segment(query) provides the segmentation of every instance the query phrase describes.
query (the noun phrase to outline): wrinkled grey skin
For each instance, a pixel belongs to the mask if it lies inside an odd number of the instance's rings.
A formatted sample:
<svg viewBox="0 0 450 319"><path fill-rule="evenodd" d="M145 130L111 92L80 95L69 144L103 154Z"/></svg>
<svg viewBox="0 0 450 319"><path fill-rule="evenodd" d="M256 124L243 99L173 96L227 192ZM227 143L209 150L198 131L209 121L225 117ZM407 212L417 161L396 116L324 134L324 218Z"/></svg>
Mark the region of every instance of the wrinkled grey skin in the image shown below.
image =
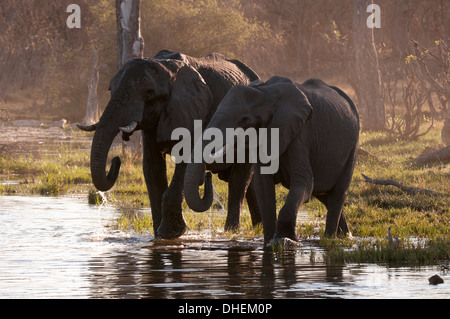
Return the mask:
<svg viewBox="0 0 450 319"><path fill-rule="evenodd" d="M199 59L190 57L180 53L162 50L153 59L131 59L113 78L110 83L111 98L99 122L91 126L78 126L85 131L95 131L91 151L91 174L95 187L103 192L114 186L120 170L120 160L117 156L112 160L109 172L105 172L108 152L115 136L122 131L123 140L128 140L135 130L143 130L143 170L151 204L155 236L168 239L180 237L186 230L186 224L182 216L183 184L186 164L177 164L170 186L168 186L165 157L178 141L171 141L171 134L174 129L182 127L189 129L193 137L194 120L201 120L206 125L222 99L231 87L236 84L246 85L259 78L252 70L241 62L236 60L226 60L222 55L215 53ZM248 187L247 197L255 223L261 221L251 183L251 165L242 164L222 167L219 170L229 183L229 201L228 228L236 228L239 223L239 210ZM212 187L210 182L206 185L212 197ZM211 177L207 174L206 179L210 181Z"/></svg>
<svg viewBox="0 0 450 319"><path fill-rule="evenodd" d="M223 132L228 128L279 128L279 169L277 173L265 175L260 173L261 163L255 164L253 182L263 222L265 243L272 240L284 242L288 239L296 241L295 227L297 211L302 204L307 202L314 194L327 208L325 236L335 236L339 233L347 234L349 231L342 209L352 177L359 134L359 118L355 105L347 95L338 88L329 86L320 80L312 79L300 85L286 78L274 77L265 83L256 82L248 86L238 85L232 88L222 101L207 128L218 128ZM281 183L290 190L285 203L276 218L275 184ZM197 181L203 174L201 164L189 164L186 170L185 187L192 187L192 181ZM198 199L198 192L186 194L186 202L195 205Z"/></svg>

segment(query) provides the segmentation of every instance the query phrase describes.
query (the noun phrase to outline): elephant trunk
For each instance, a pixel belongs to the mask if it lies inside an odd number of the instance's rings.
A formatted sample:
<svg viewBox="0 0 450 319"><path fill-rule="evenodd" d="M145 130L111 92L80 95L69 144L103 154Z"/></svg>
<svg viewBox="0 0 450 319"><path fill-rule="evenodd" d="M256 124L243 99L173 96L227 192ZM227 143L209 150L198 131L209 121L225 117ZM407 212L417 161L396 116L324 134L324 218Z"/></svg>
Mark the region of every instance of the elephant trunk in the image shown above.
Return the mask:
<svg viewBox="0 0 450 319"><path fill-rule="evenodd" d="M91 148L91 174L94 186L101 191L107 191L113 187L117 179L121 164L120 158L116 157L112 159L110 169L106 176L106 164L108 153L114 139L119 132L119 125L113 122L105 113L96 129Z"/></svg>
<svg viewBox="0 0 450 319"><path fill-rule="evenodd" d="M193 210L197 212L203 212L207 210L211 207L213 200L213 190L211 173L209 172L205 173L206 167L204 163L195 163L193 164L188 164L186 169L184 183L184 191L185 199L189 207ZM203 176L205 176L204 182L205 182L204 194L203 198L200 198L199 191L199 186L202 184Z"/></svg>

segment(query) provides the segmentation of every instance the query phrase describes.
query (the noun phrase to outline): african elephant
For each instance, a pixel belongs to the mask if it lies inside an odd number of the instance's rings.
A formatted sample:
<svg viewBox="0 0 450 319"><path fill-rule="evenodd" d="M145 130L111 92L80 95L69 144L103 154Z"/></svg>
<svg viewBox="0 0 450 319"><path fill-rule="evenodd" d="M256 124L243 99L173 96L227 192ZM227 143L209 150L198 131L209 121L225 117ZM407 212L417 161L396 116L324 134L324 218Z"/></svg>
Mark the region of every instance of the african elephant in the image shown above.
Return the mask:
<svg viewBox="0 0 450 319"><path fill-rule="evenodd" d="M115 136L122 131L122 139L127 140L137 130L143 130L143 170L151 205L155 236L166 239L178 238L186 231L186 224L182 216L183 184L186 163L176 164L173 179L168 187L165 158L177 141L170 138L174 129L182 127L192 131L194 120L202 120L205 126L221 100L232 86L238 84L246 85L258 78L257 74L239 60L228 60L220 54L214 53L202 58L195 58L176 52L162 50L152 59L135 59L128 61L120 71L110 81L111 98L98 123L90 126L78 126L85 131L95 131L91 151L91 173L94 186L101 191L106 191L112 188L117 179L121 163L118 157L113 158L107 175L105 171L108 153ZM251 182L251 164L222 166L223 175L229 178L229 208L226 228L233 228L239 221L239 211L245 193L255 224L260 221L259 214Z"/></svg>
<svg viewBox="0 0 450 319"><path fill-rule="evenodd" d="M311 79L301 85L283 77L273 77L265 83L256 81L248 86L238 85L232 88L221 102L206 129L216 128L225 136L227 128L255 129L256 134L261 135L261 128L266 128L267 139L278 132L278 139L278 169L271 174L262 173L263 165L260 157L255 160L253 181L262 218L265 241L290 239L296 241L295 227L297 211L301 205L309 200L312 195L319 199L327 208L325 236L332 236L349 232L342 209L352 177L355 160L355 154L359 136L359 118L357 110L353 102L344 92L317 79ZM192 163L187 166L184 186L186 203L195 206L198 201L210 199L210 194L205 194L202 200L199 196L198 189L191 191L204 173L204 165ZM276 218L275 186L279 182L289 190L286 200ZM204 155L218 158L218 154L224 156L231 149L237 148L232 142L216 152ZM248 139L244 147L249 148ZM272 152L277 150L273 147Z"/></svg>

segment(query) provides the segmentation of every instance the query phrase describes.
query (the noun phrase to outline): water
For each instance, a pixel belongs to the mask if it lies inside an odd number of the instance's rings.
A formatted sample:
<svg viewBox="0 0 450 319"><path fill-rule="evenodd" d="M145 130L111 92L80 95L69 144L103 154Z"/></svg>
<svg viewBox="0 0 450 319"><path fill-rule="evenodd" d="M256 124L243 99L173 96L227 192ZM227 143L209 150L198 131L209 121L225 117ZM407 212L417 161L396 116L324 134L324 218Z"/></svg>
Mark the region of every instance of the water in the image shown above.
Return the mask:
<svg viewBox="0 0 450 319"><path fill-rule="evenodd" d="M57 127L43 128L38 127L8 126L0 126L0 154L27 155L39 156L46 155L58 155L63 147L70 148L75 148L78 150L89 150L92 137L75 135L69 130L65 131Z"/></svg>
<svg viewBox="0 0 450 319"><path fill-rule="evenodd" d="M191 233L175 241L156 241L150 236L123 233L111 227L118 216L116 209L108 206L98 207L86 204L86 198L0 196L0 298L450 298L450 276L440 271L438 266L393 268L370 264L329 265L321 259L321 250L313 243L308 243L294 255L280 258L261 250L262 243L260 239L245 241L207 238ZM444 284L434 286L428 285L428 278L437 273L444 279Z"/></svg>

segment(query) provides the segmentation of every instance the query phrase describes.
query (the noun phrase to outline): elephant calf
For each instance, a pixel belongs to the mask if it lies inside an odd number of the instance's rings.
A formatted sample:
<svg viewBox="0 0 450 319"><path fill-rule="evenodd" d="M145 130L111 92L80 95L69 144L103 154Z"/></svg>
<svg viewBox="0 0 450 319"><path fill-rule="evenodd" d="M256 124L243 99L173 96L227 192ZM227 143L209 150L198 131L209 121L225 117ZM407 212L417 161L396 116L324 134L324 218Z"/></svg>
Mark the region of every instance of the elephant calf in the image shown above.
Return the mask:
<svg viewBox="0 0 450 319"><path fill-rule="evenodd" d="M275 129L279 137L278 151L279 169L273 174L262 174L263 165L258 157L254 166L254 182L257 199L263 221L264 239L266 243L272 239L279 240L289 239L296 240L295 228L297 211L301 205L309 200L312 195L319 199L327 208L325 236L334 236L339 233L348 234L348 228L342 209L352 177L359 134L359 118L357 110L353 102L344 92L317 79L311 79L300 85L286 78L273 77L265 83L256 81L248 86L238 85L232 88L221 102L206 129L211 128L219 129L225 137L227 128L258 129L267 127L269 134ZM185 182L185 194L187 203L198 201L198 192L186 192L186 188L198 184L204 173L204 164L189 164L186 171ZM275 184L282 183L289 191L285 204L281 209L277 220L276 213ZM227 145L210 156L216 158L218 154L224 156L230 148L237 145Z"/></svg>

